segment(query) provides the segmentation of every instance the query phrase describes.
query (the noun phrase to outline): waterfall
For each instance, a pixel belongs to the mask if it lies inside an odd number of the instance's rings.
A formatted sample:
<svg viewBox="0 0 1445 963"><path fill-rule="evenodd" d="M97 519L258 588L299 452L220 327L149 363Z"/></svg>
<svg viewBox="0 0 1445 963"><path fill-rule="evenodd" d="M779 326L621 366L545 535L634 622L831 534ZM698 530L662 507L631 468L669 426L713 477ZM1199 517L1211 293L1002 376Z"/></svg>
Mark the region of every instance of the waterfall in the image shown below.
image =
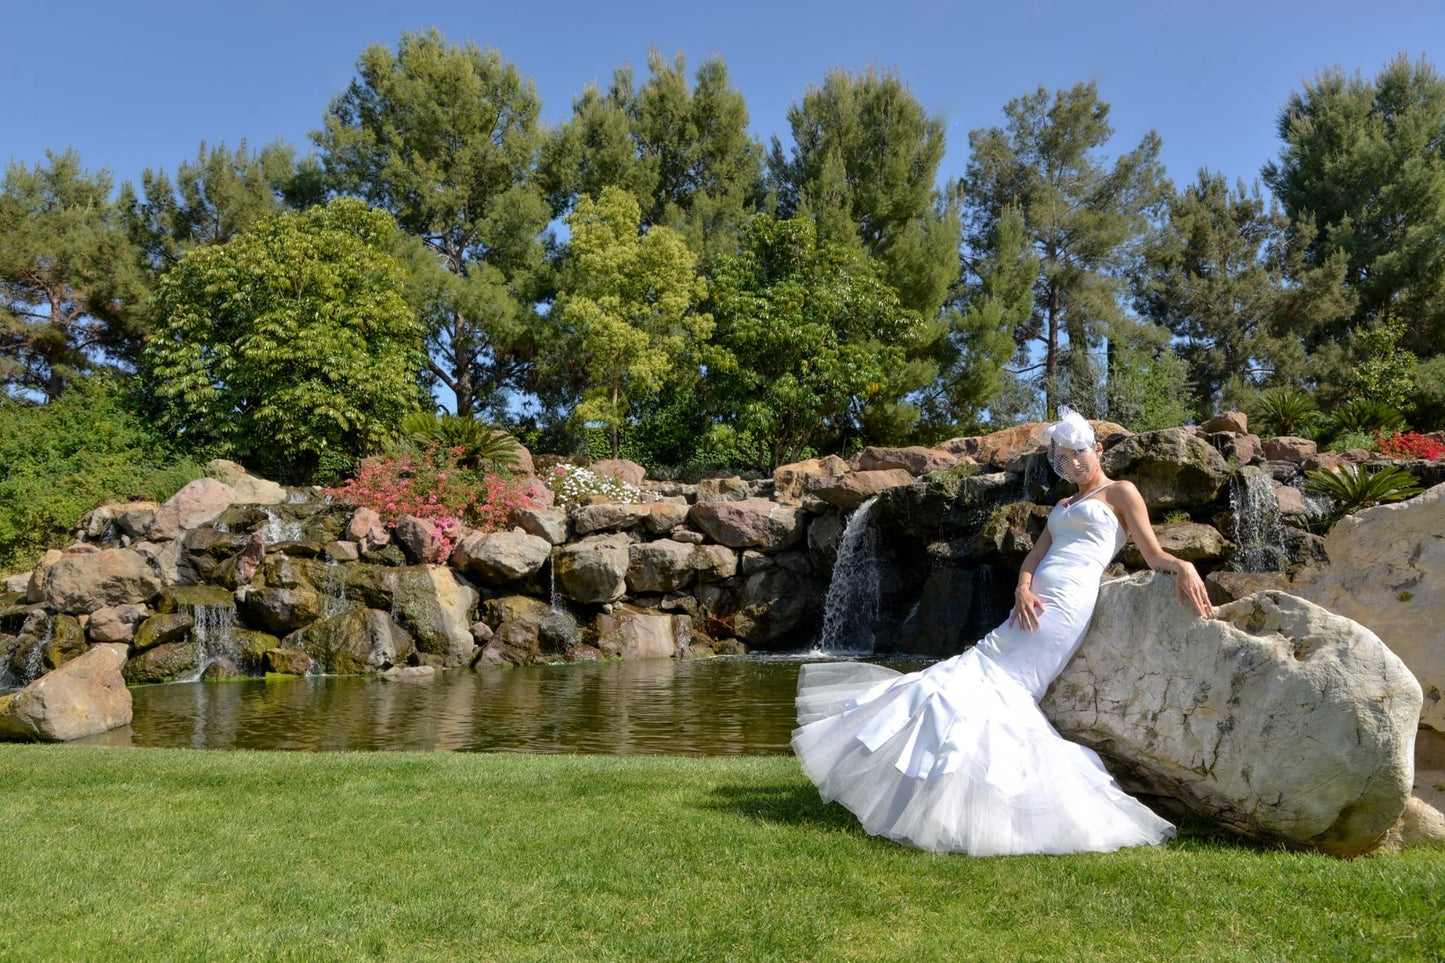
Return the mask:
<svg viewBox="0 0 1445 963"><path fill-rule="evenodd" d="M1247 466L1234 474L1230 481L1230 502L1233 525L1232 539L1239 548L1230 566L1236 570L1253 572L1282 571L1289 565L1284 545L1284 534L1278 503L1270 477L1257 467Z"/></svg>
<svg viewBox="0 0 1445 963"><path fill-rule="evenodd" d="M191 633L198 650L197 668L194 675L183 681L198 681L211 665L218 663L231 663L233 670L237 654L234 633L236 618L236 611L233 605L202 604L195 606L185 606L194 619Z"/></svg>
<svg viewBox="0 0 1445 963"><path fill-rule="evenodd" d="M825 602L823 624L818 650L826 654L871 653L874 647L874 629L878 616L880 589L880 572L876 530L868 525L868 517L877 498L871 498L859 507L849 519L841 538Z"/></svg>
<svg viewBox="0 0 1445 963"><path fill-rule="evenodd" d="M34 681L44 674L43 658L45 649L53 640L56 620L54 616L44 617L45 627L39 639L32 645L25 662L21 676L18 682L22 687Z"/></svg>
<svg viewBox="0 0 1445 963"><path fill-rule="evenodd" d="M301 540L302 534L302 524L298 521L285 521L270 506L261 506L261 510L267 516L267 523L261 528L261 533L267 545L273 545L280 542Z"/></svg>
<svg viewBox="0 0 1445 963"><path fill-rule="evenodd" d="M322 608L322 619L330 619L339 614L346 608L348 601L346 590L346 571L334 558L327 562L328 572L323 591Z"/></svg>

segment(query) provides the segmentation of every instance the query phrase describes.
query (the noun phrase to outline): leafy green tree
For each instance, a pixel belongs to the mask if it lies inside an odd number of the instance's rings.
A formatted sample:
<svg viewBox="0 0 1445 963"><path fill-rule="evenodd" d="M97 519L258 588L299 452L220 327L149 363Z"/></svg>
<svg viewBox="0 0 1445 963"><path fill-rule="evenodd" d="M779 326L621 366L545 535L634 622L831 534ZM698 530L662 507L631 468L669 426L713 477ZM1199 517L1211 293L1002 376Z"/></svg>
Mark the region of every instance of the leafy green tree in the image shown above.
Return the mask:
<svg viewBox="0 0 1445 963"><path fill-rule="evenodd" d="M342 198L303 213L277 216L225 244L194 249L160 279L155 309L159 325L146 346L145 372L160 424L195 450L210 449L287 480L304 482L345 472L353 459L376 449L390 436L401 417L418 406L417 374L424 361L421 326L403 297L404 267L391 253L397 228L391 217L354 199Z"/></svg>
<svg viewBox="0 0 1445 963"><path fill-rule="evenodd" d="M900 304L896 292L876 275L871 261L854 248L820 239L813 218L801 216L785 220L758 214L749 225L740 254L719 260L714 272L707 302L717 326L705 359L705 391L715 423L703 445L714 450L738 450L743 443L752 443L758 466L770 469L797 459L811 448L839 451L862 444L893 440L869 434L878 423L869 410L890 409L908 393L904 386L910 351L923 321Z"/></svg>
<svg viewBox="0 0 1445 963"><path fill-rule="evenodd" d="M1111 367L1109 391L1109 418L1137 433L1187 424L1195 414L1188 390L1189 368L1187 362L1160 339L1148 337L1156 331L1145 327L1143 337L1121 338L1116 334L1116 363Z"/></svg>
<svg viewBox="0 0 1445 963"><path fill-rule="evenodd" d="M202 141L194 160L180 163L173 181L165 171L143 170L139 192L128 180L122 185L117 202L133 238L146 250L152 264L160 271L173 266L184 252L195 246L226 243L261 220L289 209L302 209L323 200L318 167L308 159L298 163L293 147L280 142L269 144L256 153L249 150L244 139L233 152L223 144L211 147Z"/></svg>
<svg viewBox="0 0 1445 963"><path fill-rule="evenodd" d="M782 217L806 211L817 219L822 240L857 245L879 261L881 278L896 290L903 305L930 319L937 313L960 274L958 217L954 186L940 192L934 185L945 147L943 124L929 115L896 73L869 70L859 77L836 69L788 111L794 145L786 158L780 141L774 137L769 161L770 177Z"/></svg>
<svg viewBox="0 0 1445 963"><path fill-rule="evenodd" d="M147 290L139 251L130 241L110 196L113 183L107 171L83 171L78 153L69 150L59 155L47 152L47 162L30 167L11 162L0 187L0 384L6 392L56 398L76 379L108 363L132 359L145 327L142 306Z"/></svg>
<svg viewBox="0 0 1445 963"><path fill-rule="evenodd" d="M663 388L711 332L712 318L692 308L705 289L696 272L696 258L680 234L662 225L640 233L641 212L635 197L617 187L606 187L595 201L584 195L566 220L571 231L565 286L554 309L571 340L569 362L585 374L588 385L575 414L581 421L605 424L611 435L612 457L619 457L619 430L628 419L631 397L636 393L654 393Z"/></svg>
<svg viewBox="0 0 1445 963"><path fill-rule="evenodd" d="M393 214L403 230L421 240L429 257L412 250L409 296L428 322L429 373L453 393L458 416L498 402L505 390L525 383L534 368L535 349L543 328L534 305L550 296L543 238L550 212L531 175L541 136L538 120L540 103L532 83L495 51L449 45L435 30L403 35L395 53L382 44L366 48L358 61L358 78L328 108L324 129L313 135L331 186Z"/></svg>
<svg viewBox="0 0 1445 963"><path fill-rule="evenodd" d="M734 252L741 227L761 201L762 147L747 133L748 113L743 96L731 87L725 63L716 56L703 62L689 87L685 59L679 53L670 64L655 49L649 53L649 78L639 89L628 66L617 69L605 93L592 86L574 101L572 118L553 133L543 149L539 177L545 184L555 215L565 215L582 196L598 197L607 186L625 189L639 199L644 226L663 225L681 231L704 264L719 254Z"/></svg>
<svg viewBox="0 0 1445 963"><path fill-rule="evenodd" d="M1242 386L1258 386L1274 380L1288 381L1305 368L1303 350L1299 340L1280 328L1281 303L1286 296L1281 242L1288 221L1263 199L1257 186L1248 190L1241 181L1231 189L1223 175L1200 170L1198 180L1170 198L1165 225L1147 242L1136 298L1138 313L1172 332L1176 350L1189 365L1190 410L1206 418Z"/></svg>
<svg viewBox="0 0 1445 963"><path fill-rule="evenodd" d="M1158 159L1160 140L1152 131L1133 149L1110 164L1101 152L1114 132L1108 121L1109 105L1099 99L1095 86L1089 82L1051 95L1044 89L1009 102L1004 109L1007 125L971 132L965 215L968 248L986 253L1000 220L1016 210L1039 262L1032 316L1015 334L1026 352L1037 346L1042 358L1025 366L1026 374L1040 373L1047 417L1053 417L1060 401L1068 401L1083 412L1098 411L1098 387L1103 381L1092 351L1124 322L1121 279L1134 262L1134 250L1163 200L1166 183Z"/></svg>
<svg viewBox="0 0 1445 963"><path fill-rule="evenodd" d="M1391 338L1391 324L1404 325L1395 347L1427 359L1445 353L1445 205L1445 79L1424 60L1414 63L1400 56L1370 80L1335 69L1325 71L1292 96L1281 111L1278 128L1283 143L1278 160L1265 165L1263 176L1291 220L1290 243L1295 260L1290 280L1298 287L1314 286L1329 295L1329 283L1342 279L1353 303L1326 302L1325 309L1306 302L1294 316L1328 396L1349 395L1351 388L1341 384L1358 362ZM1353 334L1378 326L1385 328L1352 343Z"/></svg>

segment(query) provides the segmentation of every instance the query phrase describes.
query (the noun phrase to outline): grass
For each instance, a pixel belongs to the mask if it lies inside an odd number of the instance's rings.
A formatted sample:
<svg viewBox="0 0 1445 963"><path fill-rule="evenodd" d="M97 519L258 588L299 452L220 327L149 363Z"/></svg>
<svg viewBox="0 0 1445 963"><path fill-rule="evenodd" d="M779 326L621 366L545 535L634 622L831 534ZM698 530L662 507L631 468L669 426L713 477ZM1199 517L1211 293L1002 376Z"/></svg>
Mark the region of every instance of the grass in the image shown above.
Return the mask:
<svg viewBox="0 0 1445 963"><path fill-rule="evenodd" d="M0 822L7 830L0 884L0 959L937 960L1439 960L1445 955L1445 852L1420 850L1351 861L1245 847L1196 831L1163 848L1094 855L976 859L911 851L864 835L841 808L822 805L791 759L375 753L312 754L0 745Z"/></svg>

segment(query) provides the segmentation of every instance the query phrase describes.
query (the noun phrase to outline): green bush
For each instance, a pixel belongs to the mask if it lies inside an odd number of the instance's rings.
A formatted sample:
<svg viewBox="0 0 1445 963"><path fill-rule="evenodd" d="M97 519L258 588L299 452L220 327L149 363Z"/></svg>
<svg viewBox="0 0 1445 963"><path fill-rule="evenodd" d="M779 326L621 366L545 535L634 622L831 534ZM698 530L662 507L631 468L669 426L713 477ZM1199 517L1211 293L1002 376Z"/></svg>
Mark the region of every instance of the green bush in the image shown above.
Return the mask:
<svg viewBox="0 0 1445 963"><path fill-rule="evenodd" d="M1342 516L1377 505L1405 500L1421 493L1417 478L1409 472L1396 466L1390 466L1371 472L1357 465L1350 465L1338 470L1321 468L1307 473L1304 487L1306 491L1331 499L1334 504L1333 510L1326 514L1327 525L1331 528Z"/></svg>
<svg viewBox="0 0 1445 963"><path fill-rule="evenodd" d="M79 382L49 404L37 405L9 399L0 401L0 572L28 568L45 549L66 545L79 519L89 510L108 501L143 499L162 500L204 473L197 463L178 457L169 444L133 411L129 394L123 386L107 378Z"/></svg>
<svg viewBox="0 0 1445 963"><path fill-rule="evenodd" d="M1255 398L1254 406L1249 412L1251 422L1261 434L1291 436L1303 434L1318 418L1317 404L1310 395L1296 388L1288 387L1275 387L1262 392Z"/></svg>
<svg viewBox="0 0 1445 963"><path fill-rule="evenodd" d="M1327 451L1338 452L1343 452L1357 449L1370 450L1377 440L1375 435L1364 432L1345 432L1335 437L1327 446Z"/></svg>

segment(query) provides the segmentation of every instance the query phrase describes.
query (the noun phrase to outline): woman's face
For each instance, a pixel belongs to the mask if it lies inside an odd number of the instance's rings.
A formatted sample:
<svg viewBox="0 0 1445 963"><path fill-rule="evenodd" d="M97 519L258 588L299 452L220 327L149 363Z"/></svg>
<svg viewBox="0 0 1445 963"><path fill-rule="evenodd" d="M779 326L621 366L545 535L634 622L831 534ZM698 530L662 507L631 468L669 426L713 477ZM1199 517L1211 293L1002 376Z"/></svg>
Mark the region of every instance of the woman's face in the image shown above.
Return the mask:
<svg viewBox="0 0 1445 963"><path fill-rule="evenodd" d="M1098 445L1076 449L1056 445L1050 449L1050 461L1057 474L1066 481L1075 484L1092 476L1098 468Z"/></svg>

